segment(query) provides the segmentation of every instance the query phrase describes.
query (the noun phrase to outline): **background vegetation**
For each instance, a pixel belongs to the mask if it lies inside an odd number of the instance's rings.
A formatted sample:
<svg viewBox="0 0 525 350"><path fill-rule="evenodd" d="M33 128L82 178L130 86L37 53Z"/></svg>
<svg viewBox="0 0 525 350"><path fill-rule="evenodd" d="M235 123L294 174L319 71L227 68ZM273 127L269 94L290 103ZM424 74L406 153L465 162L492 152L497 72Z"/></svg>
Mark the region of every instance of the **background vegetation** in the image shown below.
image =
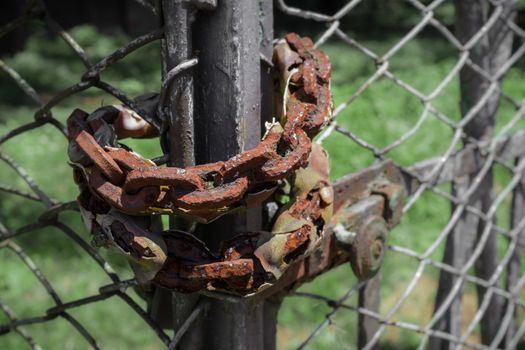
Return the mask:
<svg viewBox="0 0 525 350"><path fill-rule="evenodd" d="M384 147L412 128L419 118L422 108L420 101L388 80L380 79L339 116L338 123L378 147ZM16 238L47 276L65 301L96 293L99 287L110 282L90 259L62 234L53 228L46 228L44 232L32 232ZM16 159L51 197L61 200L72 200L77 192L67 163L65 139L50 125L11 140L1 150ZM3 59L15 69L47 99L61 89L79 80L83 72L83 66L64 44L34 23L35 34L26 42L24 50ZM122 302L114 298L73 310L72 314L94 335L103 349L158 349L160 344L149 328ZM424 93L430 93L455 65L458 54L438 33L428 31L405 46L390 62L390 70L400 78ZM53 302L22 263L12 253L3 248L0 252L0 298L14 309L19 317L43 314ZM390 243L422 252L432 243L448 221L451 204L446 200L430 192L425 194L403 219L402 224L391 233ZM150 44L104 72L104 79L114 84L131 96L159 89L159 44ZM324 48L334 64L333 89L336 105L345 100L375 72L375 63L357 51L338 41L330 41ZM286 299L279 315L278 345L281 349L295 348L331 310L326 304L291 296ZM441 154L451 141L451 130L435 118L429 117L415 136L388 156L405 166ZM438 270L427 268L412 294L393 320L423 324L430 319L437 283ZM334 179L372 164L374 160L371 154L342 135L335 134L324 143L330 154ZM5 75L0 75L0 134L31 120L34 107ZM389 252L383 269L382 312L388 311L413 276L418 261ZM83 349L89 347L64 320L57 319L51 322L26 327L46 349ZM313 343L313 349L354 349L357 314L343 310L334 317L333 322ZM0 192L0 221L11 230L34 220L44 209L39 204ZM96 61L129 40L124 34L102 35L93 26L77 26L70 32ZM356 282L349 266L343 266L300 289L338 299ZM115 102L112 98L92 89L64 102L54 109L55 115L63 122L74 107L91 111L99 106ZM349 33L378 55L384 53L400 39L404 32L372 33L358 31ZM458 82L456 77L446 88L433 105L452 120L460 119ZM390 327L383 341L383 348L411 349L417 347L420 335ZM504 84L506 93L520 100L525 94L523 66L510 70ZM155 141L124 142L145 156L152 157L161 154ZM464 316L466 325L474 315L477 302L473 285L467 285ZM24 189L25 185L6 165L0 164L1 183ZM0 338L0 349L22 349L27 346L13 333ZM89 239L76 213L64 213L61 218ZM101 251L122 275L131 276L125 261ZM514 114L514 108L503 101L498 122L499 127ZM496 168L498 191L510 177L504 169ZM500 225L506 227L509 201L499 212ZM439 261L443 252L441 247L431 258ZM505 249L506 243L502 238L500 248ZM8 320L1 314L0 324ZM443 16L450 16L445 8ZM137 295L135 300L144 305ZM356 304L355 297L348 302Z"/></svg>

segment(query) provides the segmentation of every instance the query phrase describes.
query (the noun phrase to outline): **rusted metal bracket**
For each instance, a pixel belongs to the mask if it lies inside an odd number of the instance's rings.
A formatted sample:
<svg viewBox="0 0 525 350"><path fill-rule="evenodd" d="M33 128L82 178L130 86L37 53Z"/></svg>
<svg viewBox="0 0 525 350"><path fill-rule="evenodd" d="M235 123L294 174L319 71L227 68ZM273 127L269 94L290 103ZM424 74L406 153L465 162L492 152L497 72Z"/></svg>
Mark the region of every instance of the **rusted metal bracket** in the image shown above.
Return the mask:
<svg viewBox="0 0 525 350"><path fill-rule="evenodd" d="M204 293L215 298L232 300L255 297L263 299L275 294L289 291L335 267L349 261L355 274L360 280L369 279L377 273L383 260L386 241L389 231L399 223L402 213L403 202L405 195L402 173L392 161L388 160L339 179L334 185L334 215L331 221L318 245L311 255L290 265L282 277L271 286L254 294L249 294L240 298L227 293Z"/></svg>
<svg viewBox="0 0 525 350"><path fill-rule="evenodd" d="M403 201L405 194L402 175L399 169L392 161L388 160L339 179L334 185L334 215L318 248L307 258L290 267L282 280L280 290L294 288L343 263L350 262L355 275L362 281L373 277L380 267L383 260L388 232L399 223L402 212Z"/></svg>
<svg viewBox="0 0 525 350"><path fill-rule="evenodd" d="M363 279L371 278L377 271L383 261L385 240L388 236L388 232L398 224L401 217L404 198L414 191L420 183L412 174L425 178L442 160L437 158L415 164L407 168L408 172L402 172L400 167L390 160L375 165L339 179L334 185L334 215L329 226L325 229L324 236L315 251L308 257L291 265L284 275L269 288L257 294L257 298L261 298L297 287L311 280L329 270L344 263L350 262L357 277ZM449 160L433 178L434 184L446 183L456 177L476 173L483 165L484 147L479 148L474 145L469 145L462 150L451 155ZM525 133L521 130L502 138L496 143L495 148L500 161L507 161L523 153L524 147ZM238 298L229 294L203 292L217 298L227 298L231 301Z"/></svg>
<svg viewBox="0 0 525 350"><path fill-rule="evenodd" d="M350 252L350 261L354 274L361 280L365 280L374 276L381 266L384 256L386 239L390 230L400 222L405 191L402 182L402 174L392 161L388 161L341 179L335 186L336 212L332 220L332 231L337 245Z"/></svg>

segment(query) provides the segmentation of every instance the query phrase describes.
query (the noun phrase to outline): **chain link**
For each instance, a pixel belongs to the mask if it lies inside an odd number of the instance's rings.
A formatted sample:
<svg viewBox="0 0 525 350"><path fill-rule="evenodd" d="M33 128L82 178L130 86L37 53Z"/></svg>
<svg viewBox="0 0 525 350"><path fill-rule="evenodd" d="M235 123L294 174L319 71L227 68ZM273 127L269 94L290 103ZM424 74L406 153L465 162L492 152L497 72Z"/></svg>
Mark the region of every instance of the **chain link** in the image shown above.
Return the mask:
<svg viewBox="0 0 525 350"><path fill-rule="evenodd" d="M302 21L312 30L326 26L316 37L316 45L342 54L343 61L363 58L368 64L356 72L340 66L333 82L337 98L342 98L334 112L334 118L316 140L337 152L353 153L348 166L353 171L367 165L361 160L367 156L381 162L392 158L401 165L409 201L401 204L406 217L388 245L381 285L355 281L343 268L324 277L338 282L328 284L326 278L290 295L301 300L295 303L285 301L284 316L295 315L296 322L284 322L279 325L284 346L301 343L300 348L336 343L338 347L358 341L360 349L373 349L383 342L414 348L466 347L476 349L515 348L523 339L525 324L521 316L525 307L523 265L523 161L525 133L521 129L514 132L523 118L524 104L514 79L523 59L525 34L512 14L514 1L425 1L411 0L398 2L413 14L402 19L380 41L385 50L366 40L357 26L363 22L363 11L372 1L350 0L331 13L321 13L310 3L292 7L284 0L275 3L281 11ZM30 295L41 308L24 309L26 302L18 293L20 283L10 282L10 271L5 271L7 289L1 291L0 312L7 317L0 326L1 342L24 341L33 349L40 349L38 342L46 343L47 325L60 332L62 325L52 323L60 318L80 336L94 349L104 347L109 339L128 340L138 327L143 335L150 329L166 347L173 345L195 320L190 316L173 338L163 331L136 300L137 280L122 280L103 257L65 224L63 210L78 210L75 202L62 202L52 197L58 187L44 187L42 177L33 180L30 163L15 147L26 146L28 132L46 137L49 125L66 136L57 107L83 91L99 89L120 100L127 108L125 113L136 112L158 130L161 126L158 120L147 120L151 114L144 101L133 100L107 81L102 73L106 68L117 66L137 49L164 37L163 28L141 36L112 53L98 63L51 16L38 1L28 1L28 11L0 28L0 36L35 20L45 22L50 31L67 44L87 68L85 78L50 97L50 91L34 89L21 71L9 66L11 60L0 61L0 70L35 103L34 121L8 121L17 127L2 132L0 159L27 187L26 192L3 178L0 188L8 201L25 207L36 203L34 221L20 223L10 220L0 224L0 249L8 262L24 264L35 277L33 285L42 287L51 304L40 300L41 293L34 287ZM90 280L88 284L102 288L77 295L59 283L70 280L73 268L56 259L62 276L53 276L39 258L43 250L34 243L65 241L75 241L70 250L79 247L111 281L109 285L100 280ZM90 203L96 215L112 212L104 222L123 234L120 240L108 240L105 232L93 236L96 244L119 243L131 249L126 251L114 244L121 253L151 255L144 247L159 255L169 250L161 241L143 233L156 232L154 220L136 215L132 220L103 201ZM445 16L456 5L469 6L484 3L486 11L470 34L459 36ZM496 95L501 97L497 130L482 141L467 134L466 123L480 119L480 111L493 102ZM82 312L93 313L98 307L106 309L103 300L124 301L133 311L112 312L111 320L120 325L123 317L131 321L116 327L97 327L81 317ZM465 218L484 228L463 258L440 259L446 241L465 243ZM471 87L483 92L467 104L463 114L448 107L457 104L456 80L467 71L480 80ZM132 153L97 138L105 133L101 132L94 137L125 174L144 161ZM496 69L487 58L498 54L497 45L484 46L495 38L504 38L509 31L514 38L510 55L498 55L500 63ZM488 200L489 211L472 201L489 188L483 180L495 168L497 173L494 183L497 196ZM449 50L436 61L425 61L428 55L410 50L418 42L431 46L448 45ZM124 127L112 126L120 137L135 136L141 122L132 118L123 123ZM438 134L439 147L423 154L417 142L426 139L431 133ZM324 261L315 253L305 260L302 271L315 272ZM489 264L484 256L487 247L494 246L492 237L498 237L499 260ZM465 191L449 193L448 184L456 178L472 179ZM150 279L159 261L150 259L146 265L154 268L141 270L139 265L133 268L146 280ZM167 232L173 241L200 246L183 232ZM391 4L383 3L374 9L370 23L377 23ZM238 250L232 249L231 253L213 255L206 266L210 268ZM360 233L342 227L337 238L342 241ZM408 104L397 111L384 101L399 98ZM432 208L451 204L454 210L449 218ZM172 71L174 76L198 63L194 58ZM497 323L495 336L482 332L488 320ZM421 104L422 112L412 119L411 114L420 113L409 106L412 99ZM451 64L439 75L431 74L444 60ZM504 305L500 318L493 310L494 301L502 301ZM390 130L385 140L378 140L383 122ZM462 326L454 329L442 325L462 318ZM326 307L326 317L319 317L322 311L303 312L316 309L321 303ZM373 135L358 122L369 119ZM423 76L428 85L412 79L412 73ZM480 292L477 306L471 308L476 288ZM410 74L399 69L399 60L410 67ZM478 274L476 266L490 267L485 275ZM145 322L137 326L130 320L137 315ZM153 161L162 165L169 158L165 155ZM183 277L193 276L200 271L188 269ZM337 183L333 183L336 194L335 207L339 206ZM512 216L508 226L506 219L512 201ZM418 39L431 33L432 43ZM442 296L439 302L432 300L435 290ZM437 283L437 272L449 283ZM148 6L154 12L151 1L135 0ZM101 183L109 183L104 174L98 174ZM244 233L247 243L254 239L251 233ZM54 150L51 144L42 144L51 154ZM133 230L139 233L139 239L127 234ZM155 107L159 96L149 96ZM407 160L404 155L417 155L417 159ZM288 267L285 276L298 270ZM84 272L94 270L89 266L81 266ZM85 178L80 168L76 178ZM361 107L362 102L367 103L366 114ZM66 237L54 236L54 229ZM260 190L278 192L281 188ZM258 193L245 195L245 201ZM11 215L4 207L2 215ZM506 40L496 40L506 47Z"/></svg>
<svg viewBox="0 0 525 350"><path fill-rule="evenodd" d="M153 120L155 116L142 117L129 109L117 106L102 107L90 115L77 109L68 117L69 155L81 193L79 202L86 223L100 245L110 246L131 259L137 278L142 282L152 281L164 287L191 292L206 288L210 290L221 289L246 294L281 276L291 261L306 256L316 244L330 218L333 195L328 178L328 162L325 153L317 146L312 154L312 138L330 121L333 107L329 86L331 66L328 57L314 46L310 39L291 33L284 39L277 42L274 49L274 64L279 70L276 85L281 121L267 125L267 131L259 145L225 161L182 168L172 167L160 167L129 150L118 148L118 139L129 137L145 137L158 136L160 131L145 120ZM181 214L199 222L209 222L229 212L253 206L269 198L277 189L279 180L288 179L295 174L296 187L289 195L293 199L278 217L272 233L240 235L225 244L217 256L208 250L204 243L191 234L174 231L159 233L149 233L150 228L137 226L130 215ZM313 165L296 174L299 169L304 168L309 164Z"/></svg>

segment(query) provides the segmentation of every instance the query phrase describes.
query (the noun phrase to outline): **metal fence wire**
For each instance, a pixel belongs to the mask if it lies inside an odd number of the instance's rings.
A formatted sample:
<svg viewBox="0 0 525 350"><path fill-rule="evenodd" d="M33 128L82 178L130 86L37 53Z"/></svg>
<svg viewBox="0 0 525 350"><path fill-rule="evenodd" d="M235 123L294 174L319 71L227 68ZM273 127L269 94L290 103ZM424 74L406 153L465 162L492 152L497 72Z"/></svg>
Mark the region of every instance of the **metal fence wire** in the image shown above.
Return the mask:
<svg viewBox="0 0 525 350"><path fill-rule="evenodd" d="M381 273L367 282L357 282L346 265L291 293L281 308L291 316L280 318L279 344L287 348L430 348L517 349L525 334L525 278L522 261L524 223L525 129L521 129L525 107L525 88L507 84L506 76L524 78L525 31L515 23L518 0L399 1L413 15L399 25L405 32L379 46L353 32L352 24L366 0L350 0L332 15L289 5L283 0L276 0L274 10L323 30L313 35L317 47L325 48L334 63L332 83L336 104L332 121L317 139L340 165L333 165L334 178L390 158L403 172L407 196L400 225L390 233L388 249ZM0 277L5 267L23 263L35 277L29 283L5 277L0 285L0 341L16 335L35 350L52 339L54 327L37 328L64 319L93 349L108 348L105 337L113 337L116 344L125 344L130 332L150 332L149 348L174 348L204 306L197 306L175 334L169 334L153 319L134 289L137 284L124 267L115 268L89 244L87 234L77 233L78 213L72 221L66 211L77 211L76 201L57 201L17 161L17 152L6 146L27 135L55 128L57 139L68 132L53 110L71 97L88 89L99 89L134 109L133 100L117 87L104 81L102 73L144 46L165 37L164 28L142 35L95 63L78 42L53 19L42 1L29 1L25 14L0 27L0 37L35 20L41 21L74 52L87 69L81 80L52 96L35 90L16 70L0 60L1 71L34 102L33 120L6 131L0 137L0 159L4 164L0 185L2 211L8 201L38 202L32 222L22 222L16 227L0 224ZM43 259L38 247L46 238L57 242L68 237L76 244L75 255L88 255L108 277L82 283L89 290L68 294L67 285L84 279L81 272L70 282L45 272L52 267L38 265ZM445 68L434 75L429 71L439 63L439 59L404 62L419 65L397 73L401 58L410 57L415 42L421 39L425 46L446 46ZM133 329L133 314L106 315L109 320L86 321L86 313L81 312L118 299L124 302L142 321ZM363 63L358 76L340 62L357 58ZM27 189L9 184L13 173L27 185ZM51 300L35 298L37 286L44 289ZM15 283L26 283L23 295L13 294ZM454 23L445 23L442 14L452 8ZM138 1L146 11L158 12L149 1ZM40 303L42 308L23 309L24 303ZM63 265L58 248L52 263ZM415 75L428 73L423 87ZM46 167L68 167L65 162ZM71 348L82 348L80 341Z"/></svg>

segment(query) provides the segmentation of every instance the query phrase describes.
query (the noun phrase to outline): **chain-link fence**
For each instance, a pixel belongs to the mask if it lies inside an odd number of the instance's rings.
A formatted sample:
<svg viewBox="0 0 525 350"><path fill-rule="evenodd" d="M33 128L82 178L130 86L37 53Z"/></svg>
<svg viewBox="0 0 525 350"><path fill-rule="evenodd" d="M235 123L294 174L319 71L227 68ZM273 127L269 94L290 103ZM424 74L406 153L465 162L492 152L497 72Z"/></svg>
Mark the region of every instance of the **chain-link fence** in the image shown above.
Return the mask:
<svg viewBox="0 0 525 350"><path fill-rule="evenodd" d="M334 68L331 84L336 104L333 119L317 140L328 150L332 161L331 170L333 180L390 159L401 169L407 194L400 224L389 234L388 249L380 274L366 282L358 282L347 266L342 266L291 293L284 301L279 314L278 346L285 348L437 348L517 349L525 331L522 254L524 149L523 117L525 92L521 84L524 68L525 32L516 24L519 4L516 0L420 1L414 0L386 2L355 0L344 3L333 14L315 12L316 2L294 5L278 0L274 9L283 14L280 27L289 32L291 25L306 30L331 57ZM56 140L67 133L62 121L70 109L67 100L80 105L100 96L82 94L89 89L99 89L132 108L136 108L132 99L117 87L119 82L106 82L103 72L129 59L144 47L168 35L175 28L166 27L139 37L93 63L88 52L50 16L42 2L29 0L23 16L1 26L0 37L38 18L73 51L86 68L81 80L53 95L35 91L19 72L0 60L2 71L38 106L30 112L27 107L21 111L34 117L28 123L3 117L5 130L0 138L0 159L5 163L0 184L2 219L0 224L2 263L0 342L17 349L24 342L33 348L81 347L80 335L92 348L174 348L189 327L206 306L198 304L171 335L159 327L135 289L136 283L121 260L93 249L79 229L75 202L70 202L73 191L56 185L68 171L64 141ZM189 59L166 75L160 88L166 89L173 77L197 63ZM64 155L60 165L44 161L54 153ZM381 28L357 31L355 25L367 26L368 20ZM140 1L146 11L160 11L147 1ZM91 272L94 261L107 277ZM79 335L69 334L70 325ZM67 236L75 244L63 243ZM32 272L33 280L22 277ZM120 299L130 307L117 304ZM30 271L18 269L24 264Z"/></svg>
<svg viewBox="0 0 525 350"><path fill-rule="evenodd" d="M17 175L28 185L32 192L26 192L15 187L19 183L12 181L15 186L2 184L2 192L42 204L44 209L26 204L17 204L15 200L13 205L6 206L6 202L13 199L2 196L2 203L7 215L17 215L12 210L18 211L24 221L28 219L17 207L28 205L31 210L37 210L36 219L31 222L23 222L17 229L0 225L3 251L9 251L14 255L3 255L2 269L4 273L12 261L17 260L17 264L24 264L34 276L34 282L42 287L53 302L53 306L43 306L46 311L28 316L21 316L11 308L8 301L12 299L32 303L40 298L29 296L29 300L22 295L9 295L10 285L4 285L0 303L4 318L0 333L5 336L13 332L19 334L31 348L41 349L40 340L33 337L26 327L32 325L49 322L59 318L65 319L92 348L99 349L100 342L79 318L71 314L70 310L105 300L117 296L131 308L167 347L170 343L170 338L147 313L143 305L139 305L136 298L131 297L126 291L137 283L134 279L123 279L99 253L82 237L70 226L59 219L59 213L70 210L78 211L76 201L66 202L53 199L51 194L37 184L26 170L7 154L4 147L1 152L1 160L15 172L11 174L3 169L2 180L7 183L10 176ZM137 38L95 64L91 60L85 50L49 15L43 2L27 2L22 16L2 26L0 37L5 35L21 26L28 25L36 19L47 26L51 32L65 42L87 69L87 74L93 74L93 78L85 79L66 88L52 97L43 98L22 76L3 61L1 63L2 70L31 100L37 107L33 115L33 121L18 125L2 135L0 143L4 145L11 140L33 130L53 126L58 132L48 142L55 142L54 138L67 135L66 126L53 115L52 109L66 99L89 88L95 87L112 95L126 103L134 104L122 91L98 78L101 72L130 53L155 40L159 40L164 33L160 29ZM16 240L20 235L33 235L27 243L34 248L40 244L49 244L50 242L35 243L34 234L46 235L54 229L60 231L65 236L53 238L59 241L68 237L81 249L77 250L70 244L51 243L60 247L56 253L62 249L88 256L108 278L107 285L103 286L100 277L88 284L95 283L98 291L92 295L71 298L71 295L60 296L63 292L57 290L49 277ZM5 340L3 348L18 348L24 346L16 341ZM48 336L45 336L46 347L61 347L56 343L50 346ZM22 276L14 276L12 283L21 283ZM50 170L48 176L60 176L61 172ZM44 167L49 169L61 165L48 163ZM153 7L144 2L146 10L153 11ZM40 333L52 332L56 328L56 324L48 330ZM89 262L84 268L93 268ZM25 286L30 290L34 290L34 286ZM76 343L71 348L76 348L81 343ZM44 139L45 148L50 145ZM55 181L64 181L55 177ZM40 309L36 306L33 311Z"/></svg>

